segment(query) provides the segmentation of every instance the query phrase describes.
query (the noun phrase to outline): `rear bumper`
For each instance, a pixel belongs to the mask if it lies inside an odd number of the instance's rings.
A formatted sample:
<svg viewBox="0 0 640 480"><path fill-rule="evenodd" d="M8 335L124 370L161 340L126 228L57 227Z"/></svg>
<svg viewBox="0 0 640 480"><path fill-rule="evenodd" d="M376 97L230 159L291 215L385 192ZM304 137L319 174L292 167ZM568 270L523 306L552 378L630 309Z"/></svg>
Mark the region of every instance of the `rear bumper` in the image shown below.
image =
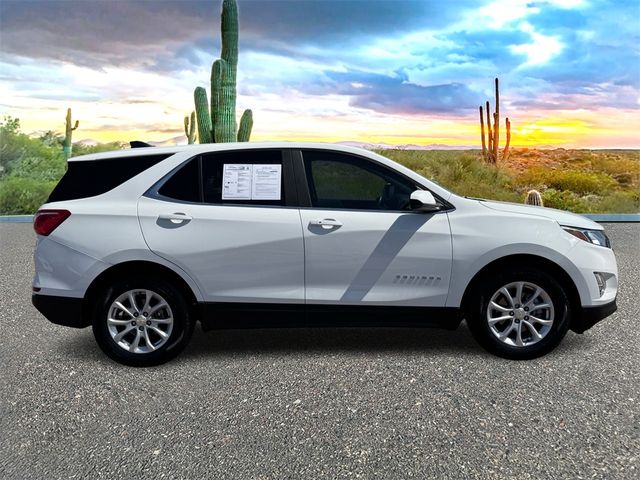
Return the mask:
<svg viewBox="0 0 640 480"><path fill-rule="evenodd" d="M617 309L616 299L611 302L597 306L581 307L579 314L574 320L571 329L577 333L583 333L600 321L614 313Z"/></svg>
<svg viewBox="0 0 640 480"><path fill-rule="evenodd" d="M82 313L82 307L83 299L74 297L65 297L36 294L32 294L32 302L36 309L50 321L55 324L76 328L85 328L91 324L84 317Z"/></svg>

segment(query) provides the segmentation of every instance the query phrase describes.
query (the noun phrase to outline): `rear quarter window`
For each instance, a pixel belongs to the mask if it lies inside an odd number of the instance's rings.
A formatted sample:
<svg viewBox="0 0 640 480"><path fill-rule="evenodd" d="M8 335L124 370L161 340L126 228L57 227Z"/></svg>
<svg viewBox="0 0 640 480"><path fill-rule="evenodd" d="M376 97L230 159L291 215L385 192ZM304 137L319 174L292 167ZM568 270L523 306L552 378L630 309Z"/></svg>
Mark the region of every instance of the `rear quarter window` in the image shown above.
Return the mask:
<svg viewBox="0 0 640 480"><path fill-rule="evenodd" d="M120 185L154 165L174 154L164 154L121 157L87 161L69 161L67 171L49 196L47 202L54 202L92 197L105 193Z"/></svg>

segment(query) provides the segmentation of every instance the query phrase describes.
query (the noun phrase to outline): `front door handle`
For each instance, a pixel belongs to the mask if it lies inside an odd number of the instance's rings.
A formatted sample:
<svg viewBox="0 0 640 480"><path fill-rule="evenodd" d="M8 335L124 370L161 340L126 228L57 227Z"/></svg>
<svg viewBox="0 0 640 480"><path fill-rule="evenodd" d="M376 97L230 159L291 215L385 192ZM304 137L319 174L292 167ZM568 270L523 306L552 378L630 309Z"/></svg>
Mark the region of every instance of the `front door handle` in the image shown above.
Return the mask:
<svg viewBox="0 0 640 480"><path fill-rule="evenodd" d="M341 222L334 219L327 218L327 219L316 220L312 220L309 222L309 226L319 226L326 230L340 228L343 224Z"/></svg>
<svg viewBox="0 0 640 480"><path fill-rule="evenodd" d="M157 219L164 220L169 220L173 222L171 223L178 223L192 220L191 216L184 213L178 212L174 212L176 213L164 214L160 214Z"/></svg>

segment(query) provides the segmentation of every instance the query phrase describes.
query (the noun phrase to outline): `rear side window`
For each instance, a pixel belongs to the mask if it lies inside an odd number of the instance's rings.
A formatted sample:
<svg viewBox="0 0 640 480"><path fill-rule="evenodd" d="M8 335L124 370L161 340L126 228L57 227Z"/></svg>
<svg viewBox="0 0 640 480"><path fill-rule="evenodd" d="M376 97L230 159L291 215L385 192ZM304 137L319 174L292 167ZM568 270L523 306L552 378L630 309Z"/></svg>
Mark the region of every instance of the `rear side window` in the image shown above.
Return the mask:
<svg viewBox="0 0 640 480"><path fill-rule="evenodd" d="M221 152L203 155L202 164L203 194L205 203L211 203L269 205L284 205L284 177L282 173L282 152L278 150L246 150L244 151ZM240 183L245 182L244 189L239 185L229 185L235 182ZM261 185L261 179L268 180Z"/></svg>
<svg viewBox="0 0 640 480"><path fill-rule="evenodd" d="M237 151L208 153L192 159L187 162L168 178L158 191L159 196L169 199L190 202L213 204L235 204L281 206L285 204L285 192L282 150L241 150Z"/></svg>
<svg viewBox="0 0 640 480"><path fill-rule="evenodd" d="M87 161L69 161L67 171L48 198L48 202L53 202L93 197L107 192L132 178L147 169L172 155L173 154L163 154L159 155L147 155L135 157L124 157Z"/></svg>
<svg viewBox="0 0 640 480"><path fill-rule="evenodd" d="M179 168L162 186L157 192L161 195L176 200L190 202L200 202L201 195L199 186L200 180L200 175L199 158L197 157L188 161L187 164Z"/></svg>

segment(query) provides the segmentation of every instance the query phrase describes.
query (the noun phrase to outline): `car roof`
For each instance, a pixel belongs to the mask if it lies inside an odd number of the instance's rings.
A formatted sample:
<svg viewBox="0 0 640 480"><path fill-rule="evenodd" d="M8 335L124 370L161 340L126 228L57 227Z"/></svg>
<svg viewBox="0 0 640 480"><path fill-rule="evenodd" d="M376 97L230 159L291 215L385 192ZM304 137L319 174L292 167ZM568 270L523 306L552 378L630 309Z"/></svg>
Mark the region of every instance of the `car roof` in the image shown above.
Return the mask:
<svg viewBox="0 0 640 480"><path fill-rule="evenodd" d="M362 154L369 151L361 148L337 144L325 143L297 142L238 142L236 143L226 143L196 144L166 147L148 147L134 148L89 154L70 158L68 162L103 160L132 156L133 157L151 155L171 155L182 152L190 151L194 154L219 151L223 151L276 148L283 149L297 149L301 148L310 149L320 149L344 152L358 154Z"/></svg>

